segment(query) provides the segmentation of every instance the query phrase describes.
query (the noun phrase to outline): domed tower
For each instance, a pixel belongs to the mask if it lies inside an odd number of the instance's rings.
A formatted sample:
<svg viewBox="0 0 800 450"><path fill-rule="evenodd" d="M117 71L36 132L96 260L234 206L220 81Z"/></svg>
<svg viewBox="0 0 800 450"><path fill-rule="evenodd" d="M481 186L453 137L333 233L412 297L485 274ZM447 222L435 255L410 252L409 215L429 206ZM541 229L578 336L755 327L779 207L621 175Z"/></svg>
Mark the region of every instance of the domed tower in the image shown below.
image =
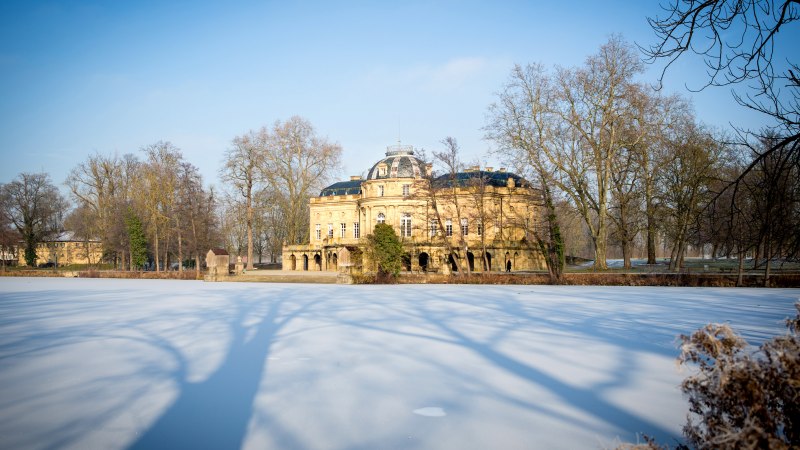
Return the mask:
<svg viewBox="0 0 800 450"><path fill-rule="evenodd" d="M419 159L415 157L413 147L409 145L400 145L396 145L387 147L386 157L374 164L368 173L366 180L376 180L394 178L421 178L425 173L425 164Z"/></svg>
<svg viewBox="0 0 800 450"><path fill-rule="evenodd" d="M385 197L408 198L411 194L415 181L424 177L429 169L424 162L415 156L413 147L409 145L399 145L387 146L386 156L371 167L362 183L362 191L364 199Z"/></svg>

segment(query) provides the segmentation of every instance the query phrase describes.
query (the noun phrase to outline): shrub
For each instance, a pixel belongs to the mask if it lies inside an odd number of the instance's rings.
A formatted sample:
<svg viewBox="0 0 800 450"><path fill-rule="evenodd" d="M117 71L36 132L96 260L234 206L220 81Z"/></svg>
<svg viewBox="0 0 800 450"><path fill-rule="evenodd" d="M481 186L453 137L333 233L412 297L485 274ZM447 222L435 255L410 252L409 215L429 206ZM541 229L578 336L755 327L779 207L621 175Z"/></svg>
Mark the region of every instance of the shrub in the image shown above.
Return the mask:
<svg viewBox="0 0 800 450"><path fill-rule="evenodd" d="M683 432L689 444L699 449L735 448L740 449L785 449L800 448L800 338L797 333L800 328L800 302L796 306L798 313L795 318L787 321L789 333L766 341L756 351L752 351L746 341L725 324L710 324L688 336L681 336L681 353L678 359L681 365L696 365L697 372L685 379L681 387L689 399L690 411ZM624 443L618 449L652 449L663 448L648 438L647 443L639 446Z"/></svg>
<svg viewBox="0 0 800 450"><path fill-rule="evenodd" d="M378 273L377 282L392 282L398 275L402 267L402 261L403 249L398 237L394 230L390 225L384 223L380 223L375 226L373 234L367 236L367 252L372 260L377 264Z"/></svg>
<svg viewBox="0 0 800 450"><path fill-rule="evenodd" d="M682 336L680 364L694 363L700 370L682 383L682 391L688 395L691 413L683 430L689 442L698 448L759 448L786 449L800 447L800 340L797 335L800 324L800 302L797 317L788 321L789 334L771 339L761 345L756 352L751 353L746 342L726 325L710 324L688 337Z"/></svg>

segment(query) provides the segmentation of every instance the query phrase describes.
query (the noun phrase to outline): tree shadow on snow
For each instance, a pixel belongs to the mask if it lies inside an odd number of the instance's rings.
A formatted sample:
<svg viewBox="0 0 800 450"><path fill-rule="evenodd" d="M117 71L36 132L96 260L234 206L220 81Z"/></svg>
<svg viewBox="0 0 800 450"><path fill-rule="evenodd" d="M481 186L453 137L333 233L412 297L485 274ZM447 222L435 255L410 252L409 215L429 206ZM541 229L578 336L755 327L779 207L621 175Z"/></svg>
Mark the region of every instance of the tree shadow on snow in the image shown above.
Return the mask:
<svg viewBox="0 0 800 450"><path fill-rule="evenodd" d="M288 306L279 295L276 300L271 300L266 313L256 325L247 328L244 324L258 302L238 302L238 315L230 322L231 342L224 360L210 376L199 382L188 381L185 368L179 368L175 376L179 390L178 399L128 448L132 450L147 449L238 449L242 446L253 411L253 404L266 369L269 351L281 329L316 303L310 302L297 307L297 301ZM291 436L285 436L285 440L292 441ZM283 311L291 307L297 308L291 311Z"/></svg>

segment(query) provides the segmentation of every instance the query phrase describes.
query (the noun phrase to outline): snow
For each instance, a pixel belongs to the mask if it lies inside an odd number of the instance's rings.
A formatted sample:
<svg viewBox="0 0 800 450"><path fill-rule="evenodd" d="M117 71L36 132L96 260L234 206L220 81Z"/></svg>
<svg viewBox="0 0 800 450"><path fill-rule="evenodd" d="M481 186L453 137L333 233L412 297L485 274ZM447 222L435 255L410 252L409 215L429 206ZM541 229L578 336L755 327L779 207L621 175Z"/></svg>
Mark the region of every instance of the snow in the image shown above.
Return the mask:
<svg viewBox="0 0 800 450"><path fill-rule="evenodd" d="M728 322L754 344L785 332L784 319L792 315L800 289L412 285L364 286L187 282L183 281L28 278L1 278L0 283L0 448L146 449L201 448L361 449L608 448L646 433L672 445L678 440L688 407L677 386L686 375L676 365L676 338L710 322Z"/></svg>

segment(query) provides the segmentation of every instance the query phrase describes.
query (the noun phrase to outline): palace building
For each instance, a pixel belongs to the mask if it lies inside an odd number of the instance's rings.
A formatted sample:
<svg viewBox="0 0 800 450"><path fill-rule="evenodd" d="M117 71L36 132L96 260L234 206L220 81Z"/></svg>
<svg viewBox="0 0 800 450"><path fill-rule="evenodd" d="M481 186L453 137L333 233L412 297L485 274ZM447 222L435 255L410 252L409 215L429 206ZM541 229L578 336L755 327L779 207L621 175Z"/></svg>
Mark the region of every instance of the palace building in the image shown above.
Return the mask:
<svg viewBox="0 0 800 450"><path fill-rule="evenodd" d="M500 170L474 168L458 173L431 177L431 167L414 155L413 147L396 145L388 148L385 157L371 167L365 178L358 176L328 186L310 201L310 234L308 244L284 246L282 253L283 269L297 271L335 271L349 267L369 271L372 266L364 250L367 236L377 223L387 223L394 227L404 247L404 267L406 271L447 273L468 270L473 272L535 270L544 268L544 260L528 234L534 222L534 193L527 181L516 174Z"/></svg>
<svg viewBox="0 0 800 450"><path fill-rule="evenodd" d="M75 264L82 265L96 264L101 261L103 254L103 247L100 241L93 239L88 240L78 238L71 232L67 231L45 241L37 244L35 251L37 256L37 264L52 264L58 266L63 266ZM20 245L17 252L18 256L18 262L21 266L26 264L24 246Z"/></svg>

